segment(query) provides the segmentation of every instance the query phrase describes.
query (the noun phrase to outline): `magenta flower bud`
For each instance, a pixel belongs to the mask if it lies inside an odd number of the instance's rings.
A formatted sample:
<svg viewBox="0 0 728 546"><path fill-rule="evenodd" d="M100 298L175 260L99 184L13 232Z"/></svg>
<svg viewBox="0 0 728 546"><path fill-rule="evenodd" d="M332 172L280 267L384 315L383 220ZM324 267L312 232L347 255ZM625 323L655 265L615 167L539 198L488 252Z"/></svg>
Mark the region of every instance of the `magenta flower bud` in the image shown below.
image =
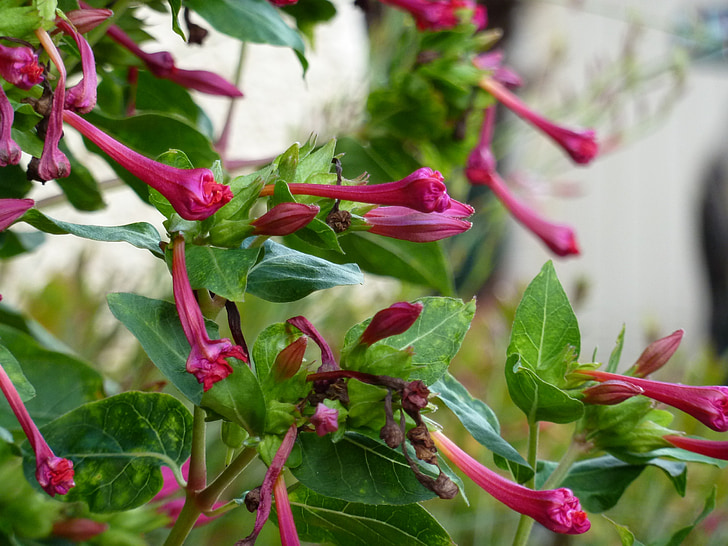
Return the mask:
<svg viewBox="0 0 728 546"><path fill-rule="evenodd" d="M72 10L65 13L66 17L68 18L79 33L84 34L95 28L113 15L113 11L109 9L83 8L85 9ZM57 18L56 22L57 24L63 19Z"/></svg>
<svg viewBox="0 0 728 546"><path fill-rule="evenodd" d="M728 387L722 386L694 386L662 382L635 377L621 375L595 370L578 370L577 373L588 376L598 381L618 380L629 383L643 389L643 395L676 408L692 416L713 430L720 432L728 432Z"/></svg>
<svg viewBox="0 0 728 546"><path fill-rule="evenodd" d="M499 50L494 50L482 53L476 56L473 60L473 64L481 70L488 71L495 80L508 88L515 88L523 85L523 81L519 75L509 68L502 66L503 52Z"/></svg>
<svg viewBox="0 0 728 546"><path fill-rule="evenodd" d="M579 250L574 231L570 226L551 222L543 218L514 196L497 173L493 171L487 184L494 193L516 220L538 237L558 256L579 255Z"/></svg>
<svg viewBox="0 0 728 546"><path fill-rule="evenodd" d="M307 195L382 205L404 206L422 212L442 212L448 209L450 205L450 199L441 173L428 168L420 168L402 180L380 184L357 186L345 186L321 184L293 183L287 185L292 194ZM272 196L274 185L265 185L259 196Z"/></svg>
<svg viewBox="0 0 728 546"><path fill-rule="evenodd" d="M4 167L8 165L17 165L20 161L22 155L22 151L18 144L13 140L11 130L14 117L14 111L2 87L0 85L0 167Z"/></svg>
<svg viewBox="0 0 728 546"><path fill-rule="evenodd" d="M71 518L58 521L53 524L52 531L52 535L56 537L61 537L75 543L79 543L87 541L106 531L109 527L109 523L95 521L87 518Z"/></svg>
<svg viewBox="0 0 728 546"><path fill-rule="evenodd" d="M34 200L28 198L22 199L16 199L9 198L5 199L0 199L0 232L4 231L18 219L28 210L33 207L35 203Z"/></svg>
<svg viewBox="0 0 728 546"><path fill-rule="evenodd" d="M282 546L300 546L300 543L288 497L288 494L284 479L283 474L279 474L274 483L273 489L273 493L276 503L276 508L278 523Z"/></svg>
<svg viewBox="0 0 728 546"><path fill-rule="evenodd" d="M367 345L371 345L377 341L392 336L400 334L408 330L415 322L423 310L423 305L418 302L413 304L406 302L398 302L376 313L362 334L359 343Z"/></svg>
<svg viewBox="0 0 728 546"><path fill-rule="evenodd" d="M667 435L662 437L675 446L682 449L718 459L728 460L728 441L717 441L684 437L675 435Z"/></svg>
<svg viewBox="0 0 728 546"><path fill-rule="evenodd" d="M314 426L317 435L321 437L331 432L336 432L338 429L338 410L336 409L327 407L324 403L319 403L316 407L315 413L311 416L310 421Z"/></svg>
<svg viewBox="0 0 728 546"><path fill-rule="evenodd" d="M673 333L650 344L642 353L635 364L632 375L636 377L645 377L661 368L673 355L679 346L685 330L679 329Z"/></svg>
<svg viewBox="0 0 728 546"><path fill-rule="evenodd" d="M83 36L64 20L57 21L57 27L67 34L71 35L74 39L79 49L81 60L83 76L81 81L76 85L66 91L65 102L65 108L80 113L88 113L93 109L96 103L97 95L97 86L98 82L93 52L89 44Z"/></svg>
<svg viewBox="0 0 728 546"><path fill-rule="evenodd" d="M189 89L194 89L208 94L231 97L243 97L242 92L234 85L215 73L202 70L186 70L177 68L173 56L168 52L146 53L127 35L117 25L113 25L106 31L110 38L142 60L150 71L157 77L171 80Z"/></svg>
<svg viewBox="0 0 728 546"><path fill-rule="evenodd" d="M447 212L443 213L423 213L404 207L379 207L366 213L364 217L371 233L397 239L415 242L432 242L453 236L465 232L472 226L470 222L449 216Z"/></svg>
<svg viewBox="0 0 728 546"><path fill-rule="evenodd" d="M477 5L473 0L380 0L385 4L397 7L410 13L414 17L418 30L436 31L450 29L460 24L461 20L457 12L461 10L471 10L473 14L471 22L477 26L479 31L487 26L487 15L484 7Z"/></svg>
<svg viewBox="0 0 728 546"><path fill-rule="evenodd" d="M438 430L430 433L438 449L473 481L496 499L515 511L532 518L551 531L563 534L580 534L590 530L590 523L578 500L568 488L561 488L550 490L533 490L507 480L476 461Z"/></svg>
<svg viewBox="0 0 728 546"><path fill-rule="evenodd" d="M210 340L206 330L203 317L192 290L187 273L185 257L185 242L183 236L179 236L174 239L172 274L173 280L173 290L175 303L185 335L191 347L191 351L187 359L186 370L195 376L199 383L203 384L203 390L207 391L217 382L225 378L233 371L226 358L233 357L245 362L249 359L241 347L232 344L229 339Z"/></svg>
<svg viewBox="0 0 728 546"><path fill-rule="evenodd" d="M279 7L296 4L299 0L269 0L270 3L275 6Z"/></svg>
<svg viewBox="0 0 728 546"><path fill-rule="evenodd" d="M251 222L251 225L255 227L254 235L279 236L283 236L291 234L304 227L313 220L320 210L319 206L290 202L284 202L275 206L269 211L260 217Z"/></svg>
<svg viewBox="0 0 728 546"><path fill-rule="evenodd" d="M308 338L305 336L301 336L278 353L274 362L272 369L275 381L278 382L283 381L292 377L297 373L301 366L307 345Z"/></svg>
<svg viewBox="0 0 728 546"><path fill-rule="evenodd" d="M616 405L634 396L643 394L644 390L640 387L624 381L618 380L612 380L587 388L583 390L584 397L581 402L597 405Z"/></svg>
<svg viewBox="0 0 728 546"><path fill-rule="evenodd" d="M0 366L0 387L12 410L19 422L36 456L36 478L41 487L51 496L58 494L65 495L75 484L73 480L74 473L72 461L56 456L38 429L24 405L14 385L2 366Z"/></svg>
<svg viewBox="0 0 728 546"><path fill-rule="evenodd" d="M0 76L10 83L22 89L26 90L43 81L43 69L38 63L38 57L31 48L25 46L17 47L11 47L0 44Z"/></svg>
<svg viewBox="0 0 728 546"><path fill-rule="evenodd" d="M555 142L578 164L588 164L598 153L599 149L594 130L589 129L583 130L572 130L557 125L531 110L515 95L494 79L486 77L481 80L480 85L483 89L491 94L500 102L510 109L516 114L536 127L548 136Z"/></svg>
<svg viewBox="0 0 728 546"><path fill-rule="evenodd" d="M76 114L64 110L64 120L94 143L124 168L144 182L161 193L171 204L177 213L186 220L203 220L209 217L232 199L233 195L228 186L217 183L211 170L204 168L182 169L166 165L150 159L126 147Z"/></svg>

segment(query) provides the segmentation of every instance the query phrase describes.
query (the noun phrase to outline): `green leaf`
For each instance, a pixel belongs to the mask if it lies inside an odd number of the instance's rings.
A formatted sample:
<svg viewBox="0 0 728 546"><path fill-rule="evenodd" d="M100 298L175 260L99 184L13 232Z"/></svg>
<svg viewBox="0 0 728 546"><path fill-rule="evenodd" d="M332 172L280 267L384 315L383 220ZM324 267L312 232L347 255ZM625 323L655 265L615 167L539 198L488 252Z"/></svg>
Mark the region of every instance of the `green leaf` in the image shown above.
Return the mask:
<svg viewBox="0 0 728 546"><path fill-rule="evenodd" d="M44 23L54 22L55 21L57 2L56 0L34 0L33 3L37 10L40 17L45 20Z"/></svg>
<svg viewBox="0 0 728 546"><path fill-rule="evenodd" d="M69 234L88 239L105 242L126 242L140 249L148 250L158 256L164 256L159 246L161 239L156 228L147 222L140 222L119 226L100 226L76 224L65 222L48 217L36 209L29 209L21 219L42 232L59 235L64 234Z"/></svg>
<svg viewBox="0 0 728 546"><path fill-rule="evenodd" d="M219 0L215 2L211 2L204 0L185 0L185 5L196 12L217 30L241 41L291 47L297 54L305 70L307 66L304 56L304 44L300 34L284 23L277 10L266 0Z"/></svg>
<svg viewBox="0 0 728 546"><path fill-rule="evenodd" d="M431 385L431 390L439 395L438 396L456 416L473 438L496 454L506 459L513 470L519 482L527 481L533 474L533 470L524 458L504 439L500 435L500 426L494 411L480 400L473 398L466 388L449 373L445 373L438 381Z"/></svg>
<svg viewBox="0 0 728 546"><path fill-rule="evenodd" d="M560 389L566 385L565 375L580 352L580 335L577 321L567 297L556 275L552 262L547 262L526 290L516 312L509 345L505 372L511 398L530 419L550 421L564 423L578 419L583 414L583 405Z"/></svg>
<svg viewBox="0 0 728 546"><path fill-rule="evenodd" d="M67 177L56 179L56 183L60 186L69 202L75 209L86 211L94 211L106 207L99 189L98 183L91 172L82 162L78 161L65 144L61 141L61 150L65 153L69 160L71 167L71 171Z"/></svg>
<svg viewBox="0 0 728 546"><path fill-rule="evenodd" d="M294 301L302 298L314 291L341 285L363 284L363 276L355 264L338 265L316 257L305 254L268 240L265 244L265 254L261 261L249 271L247 291L264 300L280 303Z"/></svg>
<svg viewBox="0 0 728 546"><path fill-rule="evenodd" d="M19 165L9 165L4 167L0 167L0 198L24 198L32 188L32 183L28 181L24 170Z"/></svg>
<svg viewBox="0 0 728 546"><path fill-rule="evenodd" d="M533 370L522 365L518 354L511 354L506 360L506 379L510 395L515 404L525 413L529 420L538 421L548 421L562 424L572 422L580 418L584 412L584 406L581 401L573 398L563 391L541 379Z"/></svg>
<svg viewBox="0 0 728 546"><path fill-rule="evenodd" d="M0 344L0 364L11 381L23 402L26 402L35 397L36 392L33 386L25 376L19 363L8 349Z"/></svg>
<svg viewBox="0 0 728 546"><path fill-rule="evenodd" d="M469 328L475 312L475 300L466 303L459 299L440 297L426 297L415 300L423 305L423 310L413 325L404 333L386 338L378 343L401 350L411 346L414 351L412 364L419 368L410 374L410 379L419 379L430 385L439 379L446 371L448 366L458 351ZM351 347L356 343L370 321L366 320L350 328L345 337L345 347Z"/></svg>
<svg viewBox="0 0 728 546"><path fill-rule="evenodd" d="M205 246L189 245L186 254L187 269L192 289L205 288L229 300L236 301L244 301L249 270L256 262L260 249L222 249Z"/></svg>
<svg viewBox="0 0 728 546"><path fill-rule="evenodd" d="M449 546L453 544L452 540L434 517L418 504L410 504L402 506L378 506L349 502L322 496L298 483L289 490L289 500L299 536L303 541L332 544L345 544L349 546L366 546L386 544L416 546Z"/></svg>
<svg viewBox="0 0 728 546"><path fill-rule="evenodd" d="M621 330L617 338L614 349L612 351L609 359L608 364L605 370L611 373L616 373L618 368L624 343L625 325L623 325Z"/></svg>
<svg viewBox="0 0 728 546"><path fill-rule="evenodd" d="M56 497L68 502L86 501L91 512L113 512L132 509L148 502L161 488L163 482L160 466L164 464L179 472L179 468L190 455L192 432L192 416L180 401L170 395L159 393L126 392L103 400L86 404L62 416L40 429L56 455L73 460L76 485L67 495ZM31 483L35 481L35 458L27 441L24 446L24 470Z"/></svg>
<svg viewBox="0 0 728 546"><path fill-rule="evenodd" d="M190 346L184 334L175 306L168 302L148 298L130 293L112 293L107 296L109 307L113 315L136 337L151 360L170 381L192 402L199 405L202 399L203 388L193 375L186 371L186 363L190 350ZM217 338L217 326L207 321L206 326L211 338Z"/></svg>
<svg viewBox="0 0 728 546"><path fill-rule="evenodd" d="M694 528L701 522L716 508L717 485L714 485L710 493L705 501L703 509L691 525L685 527L676 532L665 544L665 546L677 546L681 545Z"/></svg>
<svg viewBox="0 0 728 546"><path fill-rule="evenodd" d="M8 2L4 2L1 7L3 16L0 20L0 35L22 38L32 35L34 30L39 27L41 22L39 14L34 6L13 6ZM21 4L24 2L15 2L15 4Z"/></svg>
<svg viewBox="0 0 728 546"><path fill-rule="evenodd" d="M35 389L37 395L25 404L31 416L39 427L58 416L87 402L97 400L103 396L103 379L99 373L83 361L70 355L45 349L30 336L14 328L0 324L0 341L12 354L20 365L25 376ZM16 418L3 397L0 401L0 426L13 430L20 428Z"/></svg>
<svg viewBox="0 0 728 546"><path fill-rule="evenodd" d="M168 0L170 7L171 14L172 18L172 27L175 33L179 35L183 40L187 39L179 24L178 18L181 5L181 0Z"/></svg>
<svg viewBox="0 0 728 546"><path fill-rule="evenodd" d="M0 259L7 259L33 250L45 242L45 237L42 233L36 232L17 232L6 230L0 233Z"/></svg>
<svg viewBox="0 0 728 546"><path fill-rule="evenodd" d="M243 427L253 435L262 435L265 424L266 413L264 396L257 378L247 365L235 361L232 365L234 371L225 379L214 384L212 388L203 394L201 402L202 407L211 409L224 418Z"/></svg>
<svg viewBox="0 0 728 546"><path fill-rule="evenodd" d="M291 470L294 476L305 486L322 495L352 502L379 505L404 505L432 498L434 494L419 483L401 453L391 449L382 443L360 434L348 431L340 442L333 444L328 436L320 437L311 433L303 433L298 436L298 442L302 448L302 463Z"/></svg>
<svg viewBox="0 0 728 546"><path fill-rule="evenodd" d="M614 526L616 531L619 535L622 546L644 546L644 544L636 539L634 535L629 528L615 522L606 516L602 516Z"/></svg>

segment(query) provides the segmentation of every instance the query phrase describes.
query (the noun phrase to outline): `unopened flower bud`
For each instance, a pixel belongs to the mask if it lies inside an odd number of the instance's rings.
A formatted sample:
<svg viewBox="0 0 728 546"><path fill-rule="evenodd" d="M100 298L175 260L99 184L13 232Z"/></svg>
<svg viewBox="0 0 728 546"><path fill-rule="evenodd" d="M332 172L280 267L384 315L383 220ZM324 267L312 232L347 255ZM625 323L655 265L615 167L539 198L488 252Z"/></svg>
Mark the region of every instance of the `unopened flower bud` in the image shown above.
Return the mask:
<svg viewBox="0 0 728 546"><path fill-rule="evenodd" d="M616 380L612 380L584 389L583 393L585 396L581 401L588 404L601 405L615 405L637 395L643 394L644 390L640 387L624 381Z"/></svg>
<svg viewBox="0 0 728 546"><path fill-rule="evenodd" d="M671 334L652 343L645 349L638 359L634 366L633 375L637 377L645 377L661 368L673 355L679 346L685 330L679 329Z"/></svg>
<svg viewBox="0 0 728 546"><path fill-rule="evenodd" d="M424 306L420 303L398 302L383 310L376 313L367 327L362 334L360 339L360 343L366 345L370 345L382 339L405 332L412 326L419 316Z"/></svg>
<svg viewBox="0 0 728 546"><path fill-rule="evenodd" d="M309 205L301 203L289 202L284 202L275 206L268 212L251 222L255 228L254 235L278 236L283 236L291 234L304 227L313 220L318 213L320 209L317 205Z"/></svg>
<svg viewBox="0 0 728 546"><path fill-rule="evenodd" d="M278 353L272 368L272 370L276 382L283 381L292 377L297 373L301 366L307 345L308 336L301 336Z"/></svg>

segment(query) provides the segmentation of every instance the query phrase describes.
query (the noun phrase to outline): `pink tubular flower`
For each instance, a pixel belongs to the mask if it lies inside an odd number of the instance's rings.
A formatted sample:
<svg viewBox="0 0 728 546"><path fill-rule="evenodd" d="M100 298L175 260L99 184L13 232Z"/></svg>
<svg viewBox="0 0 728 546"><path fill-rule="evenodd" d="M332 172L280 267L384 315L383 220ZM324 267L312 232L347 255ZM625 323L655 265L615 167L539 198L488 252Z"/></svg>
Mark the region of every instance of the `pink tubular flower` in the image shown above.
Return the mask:
<svg viewBox="0 0 728 546"><path fill-rule="evenodd" d="M57 21L57 27L67 34L71 35L74 39L79 49L81 59L83 76L81 81L76 85L66 91L65 102L65 108L80 113L88 113L93 109L96 103L97 93L96 91L98 82L93 52L89 44L81 34L64 20Z"/></svg>
<svg viewBox="0 0 728 546"><path fill-rule="evenodd" d="M48 120L43 149L35 174L43 181L66 177L70 174L71 166L66 156L58 147L63 134L63 111L64 105L66 72L65 67L58 51L50 37L44 29L40 28L34 32L53 63L59 71L59 78L54 92L52 105Z"/></svg>
<svg viewBox="0 0 728 546"><path fill-rule="evenodd" d="M495 105L484 109L484 118L481 127L479 142L470 153L466 165L465 173L470 182L474 184L489 184L491 178L496 171L496 160L492 150L491 145L495 123Z"/></svg>
<svg viewBox="0 0 728 546"><path fill-rule="evenodd" d="M405 332L413 325L423 310L423 305L419 303L398 302L385 309L381 310L375 314L361 336L360 343L370 345L382 339Z"/></svg>
<svg viewBox="0 0 728 546"><path fill-rule="evenodd" d="M28 198L22 199L16 199L9 198L5 199L0 199L0 232L4 231L18 219L28 210L33 207L35 203L34 200Z"/></svg>
<svg viewBox="0 0 728 546"><path fill-rule="evenodd" d="M600 382L611 380L619 380L642 388L645 396L674 407L692 416L713 430L720 432L728 431L728 387L722 386L694 386L669 383L593 370L577 370L577 373L588 376Z"/></svg>
<svg viewBox="0 0 728 546"><path fill-rule="evenodd" d="M0 366L0 387L12 410L19 422L36 456L36 478L41 487L51 496L58 494L65 495L75 484L73 480L74 473L72 461L56 456L41 434L24 405L14 385L2 366Z"/></svg>
<svg viewBox="0 0 728 546"><path fill-rule="evenodd" d="M232 199L233 195L228 186L217 183L211 170L204 168L182 169L162 164L133 151L120 143L79 116L69 111L63 111L63 119L95 144L130 173L161 193L171 204L177 213L186 220L203 220L209 217Z"/></svg>
<svg viewBox="0 0 728 546"><path fill-rule="evenodd" d="M274 486L277 482L284 465L290 454L297 436L297 427L293 423L288 430L266 473L260 489L260 501L257 510L255 525L251 534L236 543L236 546L253 546L257 537L270 514L271 504L271 498ZM286 516L285 525L286 532L295 534L295 525L293 525L292 516ZM285 539L290 540L293 535L288 533ZM285 490L285 483L277 485ZM276 500L282 499L282 495L278 494ZM290 544L297 544L297 542L290 542Z"/></svg>
<svg viewBox="0 0 728 546"><path fill-rule="evenodd" d="M11 47L0 44L0 76L10 83L22 89L26 90L43 81L43 69L38 63L38 57L31 48L25 46L17 47Z"/></svg>
<svg viewBox="0 0 728 546"><path fill-rule="evenodd" d="M480 82L480 86L495 97L499 101L518 115L538 128L553 140L578 164L588 164L598 153L598 145L594 131L590 129L584 130L572 130L557 125L531 110L521 100L493 78L485 77Z"/></svg>
<svg viewBox="0 0 728 546"><path fill-rule="evenodd" d="M578 500L568 488L549 490L531 490L504 478L480 464L439 431L429 433L438 449L473 481L496 499L515 511L530 517L553 532L565 534L580 534L590 530L590 523Z"/></svg>
<svg viewBox="0 0 728 546"><path fill-rule="evenodd" d="M461 20L456 13L461 10L471 10L473 13L471 21L481 30L487 25L487 15L484 7L478 5L472 0L380 0L385 4L391 5L409 12L415 19L416 24L419 30L437 31L450 29L460 24Z"/></svg>
<svg viewBox="0 0 728 546"><path fill-rule="evenodd" d="M233 357L247 363L247 356L241 347L232 344L229 339L210 340L206 331L203 317L189 282L185 259L185 244L184 237L178 235L174 240L172 273L173 281L173 288L175 303L185 335L191 347L191 351L186 364L187 371L195 376L199 383L203 383L203 390L207 391L217 382L225 378L233 371L226 358Z"/></svg>
<svg viewBox="0 0 728 546"><path fill-rule="evenodd" d="M146 53L127 35L117 25L113 25L108 28L107 33L110 38L142 60L150 71L157 77L171 80L185 87L203 92L208 94L231 97L242 97L243 95L237 87L220 76L212 72L201 70L186 70L177 68L173 56L168 52Z"/></svg>
<svg viewBox="0 0 728 546"><path fill-rule="evenodd" d="M685 330L679 329L668 336L657 340L649 345L640 356L634 366L633 375L636 377L645 377L661 368L672 356L679 346Z"/></svg>
<svg viewBox="0 0 728 546"><path fill-rule="evenodd" d="M728 460L728 441L717 441L684 437L675 435L668 435L662 437L677 447L689 451L718 459Z"/></svg>
<svg viewBox="0 0 728 546"><path fill-rule="evenodd" d="M22 151L18 144L12 138L11 130L14 117L14 111L2 87L0 85L0 167L4 167L8 165L17 165L20 161L22 155Z"/></svg>
<svg viewBox="0 0 728 546"><path fill-rule="evenodd" d="M299 546L300 544L288 497L288 494L283 475L279 474L273 486L273 494L275 498L278 523L282 546Z"/></svg>
<svg viewBox="0 0 728 546"><path fill-rule="evenodd" d="M293 183L287 185L292 194L307 195L382 205L390 205L407 207L422 212L442 212L448 209L451 202L442 174L429 168L420 168L402 180L380 184L357 186L345 186L321 184ZM274 185L267 185L261 191L260 196L269 196L273 194Z"/></svg>
<svg viewBox="0 0 728 546"><path fill-rule="evenodd" d="M405 207L392 206L388 207L379 207L368 212L364 216L365 221L370 227L369 232L379 235L397 239L415 242L432 242L453 236L464 232L470 229L472 225L470 222L451 216L447 213L423 213Z"/></svg>
<svg viewBox="0 0 728 546"><path fill-rule="evenodd" d="M283 236L291 234L304 227L313 220L320 210L319 206L292 202L284 202L275 206L269 211L260 217L250 223L256 228L252 235Z"/></svg>
<svg viewBox="0 0 728 546"><path fill-rule="evenodd" d="M310 421L314 426L317 435L321 437L331 432L336 432L338 429L338 410L336 409L327 407L324 403L319 403L316 407L315 413L311 416Z"/></svg>

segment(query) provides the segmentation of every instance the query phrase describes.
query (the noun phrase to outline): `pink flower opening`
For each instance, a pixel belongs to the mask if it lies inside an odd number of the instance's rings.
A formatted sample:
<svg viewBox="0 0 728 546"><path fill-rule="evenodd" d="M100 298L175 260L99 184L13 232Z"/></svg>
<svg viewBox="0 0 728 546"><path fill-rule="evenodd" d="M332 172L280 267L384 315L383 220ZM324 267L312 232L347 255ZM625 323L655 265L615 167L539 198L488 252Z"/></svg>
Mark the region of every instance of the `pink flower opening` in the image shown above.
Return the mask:
<svg viewBox="0 0 728 546"><path fill-rule="evenodd" d="M586 514L582 509L579 501L567 487L550 490L532 490L504 478L479 463L462 450L440 431L431 432L431 437L440 451L472 480L496 499L515 511L530 517L553 532L564 534L581 534L590 530L590 523Z"/></svg>
<svg viewBox="0 0 728 546"><path fill-rule="evenodd" d="M216 383L226 378L233 371L226 359L232 357L247 363L248 358L242 348L232 344L229 339L223 339L211 340L206 331L203 317L189 282L185 259L185 244L183 236L177 236L174 241L172 274L175 303L185 335L191 347L191 351L187 359L186 370L195 376L199 383L203 384L203 391L207 391Z"/></svg>
<svg viewBox="0 0 728 546"><path fill-rule="evenodd" d="M162 194L181 217L187 220L204 220L213 214L233 198L232 190L228 186L216 182L212 171L206 168L182 169L162 164L146 157L126 147L78 115L66 110L63 114L63 119L87 138L93 142L120 165L132 174Z"/></svg>
<svg viewBox="0 0 728 546"><path fill-rule="evenodd" d="M336 432L338 429L338 410L336 409L327 407L324 403L319 403L316 407L315 413L311 416L310 421L315 427L316 434L321 437L331 432Z"/></svg>
<svg viewBox="0 0 728 546"><path fill-rule="evenodd" d="M0 43L0 76L10 83L21 89L27 90L43 81L43 69L38 62L38 57L32 49L25 46L15 47L5 46Z"/></svg>

